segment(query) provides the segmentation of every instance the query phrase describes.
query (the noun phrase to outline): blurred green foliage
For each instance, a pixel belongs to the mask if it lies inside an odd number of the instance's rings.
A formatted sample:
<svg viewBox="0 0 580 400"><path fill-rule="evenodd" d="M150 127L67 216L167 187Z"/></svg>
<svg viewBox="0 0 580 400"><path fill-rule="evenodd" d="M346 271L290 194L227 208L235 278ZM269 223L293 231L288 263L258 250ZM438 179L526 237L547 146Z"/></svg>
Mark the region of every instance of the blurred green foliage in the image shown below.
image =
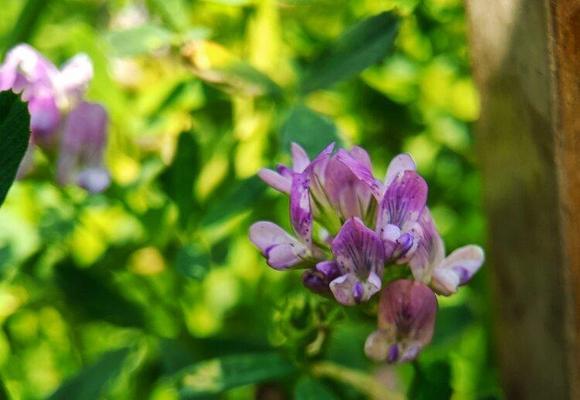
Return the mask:
<svg viewBox="0 0 580 400"><path fill-rule="evenodd" d="M463 5L460 0L206 0L3 0L0 21L0 53L21 41L28 41L57 64L80 51L89 54L96 69L88 97L106 105L112 120L107 161L115 183L106 193L92 197L77 188L57 188L39 169L33 177L14 185L0 213L0 397L16 399L176 399L180 398L269 399L365 399L366 394L348 379L373 376L388 389L415 399L501 399L490 349L490 320L485 267L472 284L450 299L441 299L435 338L414 366L389 367L371 364L364 356L362 344L377 322L368 314L340 309L302 289L298 273L281 274L269 269L246 237L249 223L263 218L287 224L288 202L254 177L258 168L286 160L289 141L300 141L312 155L333 140L345 145L358 144L370 151L379 176L383 175L391 157L402 151L411 152L430 185L429 204L449 248L484 241L485 221L481 211L479 174L474 166L472 122L478 118L479 99L470 74ZM322 360L336 364L339 372L325 374L312 367Z"/></svg>

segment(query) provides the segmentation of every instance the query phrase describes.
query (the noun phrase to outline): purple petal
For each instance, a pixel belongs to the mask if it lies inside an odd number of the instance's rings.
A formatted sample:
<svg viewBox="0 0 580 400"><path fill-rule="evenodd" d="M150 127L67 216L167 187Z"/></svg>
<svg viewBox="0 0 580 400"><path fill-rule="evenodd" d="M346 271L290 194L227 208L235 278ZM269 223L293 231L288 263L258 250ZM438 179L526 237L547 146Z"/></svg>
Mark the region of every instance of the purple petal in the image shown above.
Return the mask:
<svg viewBox="0 0 580 400"><path fill-rule="evenodd" d="M291 221L295 231L304 241L309 247L312 243L312 214L310 202L309 185L310 180L307 174L296 174L292 182L290 196L290 209Z"/></svg>
<svg viewBox="0 0 580 400"><path fill-rule="evenodd" d="M367 163L360 151L356 149L354 155L343 149L342 149L337 152L337 160L344 164L358 179L365 183L375 198L379 199L382 194L383 189L382 185L373 175L369 163Z"/></svg>
<svg viewBox="0 0 580 400"><path fill-rule="evenodd" d="M95 167L89 168L80 171L77 177L77 184L82 188L86 190L91 193L99 193L105 190L110 184L111 180L109 172L103 167Z"/></svg>
<svg viewBox="0 0 580 400"><path fill-rule="evenodd" d="M263 168L258 172L258 176L266 183L273 188L283 193L290 194L292 181L291 178L286 177L275 171L268 169Z"/></svg>
<svg viewBox="0 0 580 400"><path fill-rule="evenodd" d="M27 100L34 96L34 86L39 85L50 87L54 78L58 75L58 71L55 66L29 45L21 44L9 51L3 64L0 68L0 90L7 90L11 89L16 92L25 91L24 97Z"/></svg>
<svg viewBox="0 0 580 400"><path fill-rule="evenodd" d="M60 122L60 113L54 97L49 95L44 96L38 96L31 99L28 106L31 117L30 125L34 142L40 146L46 149L52 148L56 143L57 140L56 135Z"/></svg>
<svg viewBox="0 0 580 400"><path fill-rule="evenodd" d="M434 224L432 217L428 208L426 207L419 220L421 227L420 240L417 248L409 261L409 265L415 279L427 283L430 281L433 269L443 261L445 254L444 244Z"/></svg>
<svg viewBox="0 0 580 400"><path fill-rule="evenodd" d="M455 250L438 265L434 267L432 280L431 284L438 293L445 295L449 295L456 292L459 285L467 283L479 269L484 261L484 253L481 247L474 245L468 245Z"/></svg>
<svg viewBox="0 0 580 400"><path fill-rule="evenodd" d="M416 171L416 165L414 161L410 155L406 153L396 155L392 160L388 167L385 179L385 187L387 187L400 175L406 171Z"/></svg>
<svg viewBox="0 0 580 400"><path fill-rule="evenodd" d="M437 301L434 293L425 285L419 282L408 280L396 280L385 287L381 294L378 313L378 330L369 336L365 344L365 352L369 358L390 363L408 361L414 359L423 347L430 342L433 334L437 307Z"/></svg>
<svg viewBox="0 0 580 400"><path fill-rule="evenodd" d="M266 221L262 221L254 224L250 227L249 236L251 241L260 249L262 253L267 259L268 265L275 269L282 270L295 266L309 257L309 249L277 225Z"/></svg>
<svg viewBox="0 0 580 400"><path fill-rule="evenodd" d="M391 283L383 290L379 304L378 319L379 328L383 330L394 329L397 331L397 337L404 338L414 341L419 341L426 345L431 339L433 332L437 307L437 301L435 295L431 289L422 283L416 281L400 279Z"/></svg>
<svg viewBox="0 0 580 400"><path fill-rule="evenodd" d="M63 67L55 80L55 87L64 97L69 104L74 104L80 101L90 81L93 77L93 69L92 62L86 54L78 54L69 60Z"/></svg>
<svg viewBox="0 0 580 400"><path fill-rule="evenodd" d="M291 143L291 150L293 162L293 168L294 172L301 173L307 168L310 163L310 159L305 151L301 146L296 143Z"/></svg>
<svg viewBox="0 0 580 400"><path fill-rule="evenodd" d="M100 104L82 102L68 115L62 135L58 166L58 176L61 184L75 183L83 185L92 191L104 189L103 185L105 181L104 174L103 157L107 139L107 129L108 117L104 108Z"/></svg>
<svg viewBox="0 0 580 400"><path fill-rule="evenodd" d="M330 296L331 294L329 286L330 282L339 276L340 274L338 267L334 261L324 261L318 263L315 267L304 272L303 277L303 284L313 292L326 296Z"/></svg>
<svg viewBox="0 0 580 400"><path fill-rule="evenodd" d="M333 280L330 284L330 289L336 300L343 305L352 306L367 301L376 293L381 290L381 279L375 272L371 272L365 280L353 273L347 273Z"/></svg>
<svg viewBox="0 0 580 400"><path fill-rule="evenodd" d="M340 269L343 274L352 273L362 279L366 279L372 271L382 276L384 260L384 249L383 244L377 234L367 227L357 218L350 218L343 226L338 234L332 242L332 250L336 258L336 261Z"/></svg>
<svg viewBox="0 0 580 400"><path fill-rule="evenodd" d="M428 187L423 178L413 171L406 171L398 176L388 187L381 202L377 223L377 227L382 227L388 224L398 225L403 231L407 230L405 227L416 222L424 209L426 204Z"/></svg>

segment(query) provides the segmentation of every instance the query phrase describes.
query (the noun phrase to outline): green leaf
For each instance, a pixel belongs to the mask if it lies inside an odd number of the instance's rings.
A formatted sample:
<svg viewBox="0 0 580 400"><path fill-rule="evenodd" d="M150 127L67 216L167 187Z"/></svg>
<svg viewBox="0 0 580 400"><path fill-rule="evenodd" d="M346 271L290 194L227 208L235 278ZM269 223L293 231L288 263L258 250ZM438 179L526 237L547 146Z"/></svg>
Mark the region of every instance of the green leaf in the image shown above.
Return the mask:
<svg viewBox="0 0 580 400"><path fill-rule="evenodd" d="M342 35L335 44L322 55L307 71L301 85L302 94L325 88L341 80L346 79L362 71L368 67L378 62L391 52L398 28L398 18L394 13L385 12L364 20Z"/></svg>
<svg viewBox="0 0 580 400"><path fill-rule="evenodd" d="M200 148L194 136L190 133L184 132L179 136L175 155L171 165L164 172L161 176L161 181L162 187L169 197L174 201L178 208L179 212L179 220L182 227L186 227L195 205L195 199L193 193L194 184L200 168Z"/></svg>
<svg viewBox="0 0 580 400"><path fill-rule="evenodd" d="M49 398L49 400L67 400L74 399L93 400L103 399L102 395L111 384L113 380L120 375L127 357L130 353L130 349L125 348L114 351L105 354L94 364L85 368L78 374L61 385Z"/></svg>
<svg viewBox="0 0 580 400"><path fill-rule="evenodd" d="M183 32L189 27L188 13L183 0L148 0L149 7L153 13L157 14L167 26L176 31Z"/></svg>
<svg viewBox="0 0 580 400"><path fill-rule="evenodd" d="M415 375L413 379L409 393L409 400L446 400L450 399L452 394L451 381L451 369L449 364L444 361L438 361L427 364L415 362Z"/></svg>
<svg viewBox="0 0 580 400"><path fill-rule="evenodd" d="M319 152L331 143L335 142L340 145L341 141L339 137L337 128L333 122L308 108L302 105L297 105L290 113L281 130L281 137L282 151L289 151L291 142L295 142L301 145L308 153L312 158Z"/></svg>
<svg viewBox="0 0 580 400"><path fill-rule="evenodd" d="M175 264L176 270L185 276L197 280L201 280L208 274L210 267L210 255L200 246L193 243L180 249L176 255Z"/></svg>
<svg viewBox="0 0 580 400"><path fill-rule="evenodd" d="M338 398L321 382L313 378L309 377L302 377L298 382L295 389L295 393L294 400L337 400Z"/></svg>
<svg viewBox="0 0 580 400"><path fill-rule="evenodd" d="M256 69L219 44L211 41L203 40L189 42L182 50L182 54L184 62L198 78L227 92L234 95L259 96L270 95L277 99L282 93L281 88L265 74Z"/></svg>
<svg viewBox="0 0 580 400"><path fill-rule="evenodd" d="M240 182L231 189L222 195L217 197L212 203L202 220L202 225L208 226L222 222L242 212L250 209L255 204L265 191L267 185L256 176L254 176Z"/></svg>
<svg viewBox="0 0 580 400"><path fill-rule="evenodd" d="M235 355L204 361L187 368L179 374L177 383L181 395L186 398L195 398L220 393L226 390L240 386L278 379L290 375L296 371L295 367L277 353L264 353L260 354L253 354Z"/></svg>
<svg viewBox="0 0 580 400"><path fill-rule="evenodd" d="M2 205L11 186L16 176L20 164L25 154L29 143L30 133L30 116L26 104L20 100L17 95L9 91L0 92L0 205Z"/></svg>
<svg viewBox="0 0 580 400"><path fill-rule="evenodd" d="M62 291L66 301L66 305L74 311L76 316L82 320L103 320L120 326L133 327L143 327L145 323L145 317L142 309L135 303L123 295L120 288L114 285L112 275L107 271L96 271L76 268L69 260L65 260L56 266L56 282Z"/></svg>
<svg viewBox="0 0 580 400"><path fill-rule="evenodd" d="M132 29L111 32L107 34L106 38L112 47L116 56L127 57L150 53L161 48L171 44L174 37L172 33L161 27L151 24L145 24Z"/></svg>

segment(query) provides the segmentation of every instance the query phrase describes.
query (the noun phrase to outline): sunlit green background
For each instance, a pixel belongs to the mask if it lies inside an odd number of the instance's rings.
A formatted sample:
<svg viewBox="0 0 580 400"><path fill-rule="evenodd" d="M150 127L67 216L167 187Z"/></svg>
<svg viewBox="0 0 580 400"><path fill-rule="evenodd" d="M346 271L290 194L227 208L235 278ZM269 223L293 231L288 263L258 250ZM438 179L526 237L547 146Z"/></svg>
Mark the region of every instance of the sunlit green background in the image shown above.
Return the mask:
<svg viewBox="0 0 580 400"><path fill-rule="evenodd" d="M463 1L457 0L225 0L203 1L171 0L2 0L0 7L0 55L19 42L27 41L58 65L78 52L87 52L96 70L87 97L104 104L112 117L107 162L115 182L103 195L89 196L78 188L59 188L52 182L47 164L13 187L0 213L0 398L27 399L103 399L177 399L181 397L237 399L363 399L367 397L340 378L319 375L311 367L326 360L375 379L392 390L416 399L501 399L493 358L486 266L470 285L451 298L441 298L435 338L416 364L392 368L373 364L365 358L362 344L377 322L366 311L341 310L305 291L300 284L300 274L271 271L246 237L249 223L266 218L288 226L288 201L253 177L260 167L288 161L287 143L297 139L313 154L333 139L346 146L358 144L370 151L378 176L383 176L391 157L403 150L412 153L430 186L429 203L449 250L467 243L485 244L485 222L480 203L480 179L475 163L472 124L479 116L479 99L471 77ZM338 64L324 67L324 60L331 59L342 34L371 16L393 9L402 16L394 48L363 72L334 79L324 71L346 68L363 56L340 53ZM238 384L228 373L228 366L242 370Z"/></svg>

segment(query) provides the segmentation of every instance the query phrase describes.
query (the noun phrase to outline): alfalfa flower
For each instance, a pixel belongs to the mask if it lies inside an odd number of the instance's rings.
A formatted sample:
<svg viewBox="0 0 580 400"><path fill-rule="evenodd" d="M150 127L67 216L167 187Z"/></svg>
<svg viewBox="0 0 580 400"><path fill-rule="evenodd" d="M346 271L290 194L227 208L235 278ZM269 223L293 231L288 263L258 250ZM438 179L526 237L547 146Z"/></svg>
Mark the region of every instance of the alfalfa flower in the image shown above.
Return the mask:
<svg viewBox="0 0 580 400"><path fill-rule="evenodd" d="M102 158L106 144L107 128L107 113L101 105L85 102L83 98L89 83L93 76L93 68L90 59L84 54L75 55L59 69L29 45L21 44L9 51L0 69L0 90L10 90L21 94L23 100L27 102L31 117L31 145L36 145L43 149L50 158L59 158L59 182L63 184L76 183L92 192L104 190L109 184L108 173L104 170ZM33 147L30 147L24 163L31 163L33 159L32 154ZM29 169L30 165L21 165L19 176ZM75 166L69 170L73 158ZM74 146L75 142L83 145Z"/></svg>
<svg viewBox="0 0 580 400"><path fill-rule="evenodd" d="M268 264L276 269L286 269L290 267L309 268L303 275L303 281L306 287L319 294L332 295L343 305L354 305L366 301L381 289L385 264L408 259L417 247L420 234L418 219L425 207L427 195L427 184L415 171L415 165L409 155L400 155L391 162L384 183L374 177L369 156L361 147L355 147L349 151L342 149L333 154L334 145L329 145L312 162L298 144L292 144L293 164L292 168L282 165L278 166L276 171L264 169L259 172L260 177L278 191L288 194L290 198L290 217L296 237L285 232L275 224L268 222L259 222L250 227L250 238L268 260Z"/></svg>
<svg viewBox="0 0 580 400"><path fill-rule="evenodd" d="M385 361L389 363L403 362L413 360L426 345L430 343L434 330L437 307L436 297L432 290L421 282L400 279L392 282L384 288L381 294L378 312L378 329L369 336L365 344L365 352L368 357L377 361Z"/></svg>

